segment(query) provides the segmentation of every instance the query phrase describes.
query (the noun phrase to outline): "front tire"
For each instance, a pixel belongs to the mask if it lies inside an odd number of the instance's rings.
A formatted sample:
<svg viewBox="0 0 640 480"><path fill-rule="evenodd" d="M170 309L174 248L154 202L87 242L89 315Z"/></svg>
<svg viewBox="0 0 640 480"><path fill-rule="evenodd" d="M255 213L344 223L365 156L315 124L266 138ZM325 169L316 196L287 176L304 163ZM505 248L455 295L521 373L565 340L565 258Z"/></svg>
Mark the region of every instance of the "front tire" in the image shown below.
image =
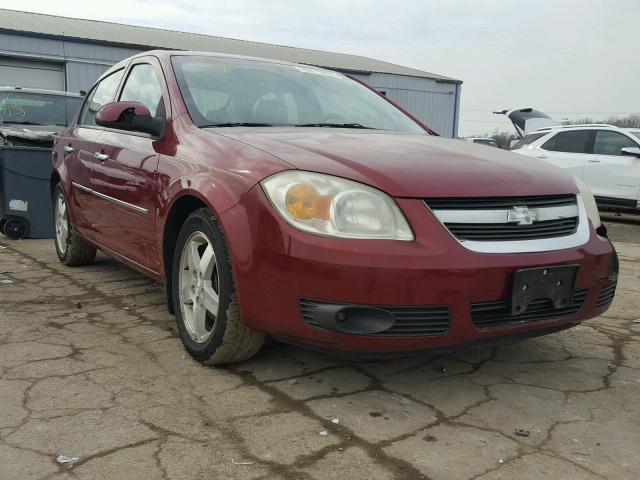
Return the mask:
<svg viewBox="0 0 640 480"><path fill-rule="evenodd" d="M177 240L172 269L172 294L178 331L184 346L193 358L203 363L214 365L238 362L249 359L259 351L265 340L265 335L248 327L241 318L238 302L236 297L233 276L226 245L220 228L207 209L199 209L192 213L183 224Z"/></svg>
<svg viewBox="0 0 640 480"><path fill-rule="evenodd" d="M59 259L64 265L71 266L77 266L89 264L95 259L97 251L96 247L90 244L77 235L70 220L66 199L60 183L55 186L53 199L54 207L55 242L56 250Z"/></svg>

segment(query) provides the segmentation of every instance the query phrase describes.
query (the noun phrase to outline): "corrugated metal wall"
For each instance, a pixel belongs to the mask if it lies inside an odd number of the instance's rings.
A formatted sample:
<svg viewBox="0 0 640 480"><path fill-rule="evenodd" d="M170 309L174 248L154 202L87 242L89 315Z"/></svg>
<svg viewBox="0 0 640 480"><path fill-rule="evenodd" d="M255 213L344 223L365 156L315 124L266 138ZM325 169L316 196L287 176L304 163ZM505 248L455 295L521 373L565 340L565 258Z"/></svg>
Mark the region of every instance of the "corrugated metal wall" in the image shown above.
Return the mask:
<svg viewBox="0 0 640 480"><path fill-rule="evenodd" d="M44 38L39 36L15 35L0 32L0 55L13 56L25 59L60 61L65 63L66 90L72 91L89 90L96 78L114 63L143 51L91 43L72 41L61 35L59 39ZM352 74L357 78L379 90L386 92L387 96L417 117L442 136L452 137L457 135L458 116L460 88L459 84L439 82L430 79L389 74L373 73L369 75Z"/></svg>
<svg viewBox="0 0 640 480"><path fill-rule="evenodd" d="M82 91L80 90L88 91L95 82L96 79L110 67L110 65L100 64L91 64L74 61L66 61L67 90L77 92Z"/></svg>
<svg viewBox="0 0 640 480"><path fill-rule="evenodd" d="M25 59L59 61L65 63L66 90L71 91L89 90L97 78L112 65L123 59L141 52L139 50L108 46L97 44L71 41L61 35L59 39L43 38L38 36L14 35L0 32L0 55L9 56Z"/></svg>
<svg viewBox="0 0 640 480"><path fill-rule="evenodd" d="M442 136L451 137L457 136L460 84L438 82L431 79L375 73L369 75L351 74L380 91L385 92L387 97L400 105Z"/></svg>
<svg viewBox="0 0 640 480"><path fill-rule="evenodd" d="M29 88L37 88L59 90L63 90L65 86L64 71L64 64L60 62L52 62L36 61L32 59L26 60L13 57L0 56L0 86L19 86Z"/></svg>

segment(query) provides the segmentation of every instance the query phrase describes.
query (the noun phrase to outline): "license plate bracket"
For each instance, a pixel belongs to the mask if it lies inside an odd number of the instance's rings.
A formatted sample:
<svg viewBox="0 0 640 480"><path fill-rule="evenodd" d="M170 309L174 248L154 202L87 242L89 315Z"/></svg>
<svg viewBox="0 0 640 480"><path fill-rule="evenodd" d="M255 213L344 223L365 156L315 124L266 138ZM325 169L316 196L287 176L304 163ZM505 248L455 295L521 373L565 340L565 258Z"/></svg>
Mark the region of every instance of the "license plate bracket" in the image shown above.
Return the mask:
<svg viewBox="0 0 640 480"><path fill-rule="evenodd" d="M563 308L571 304L574 290L576 274L578 269L578 265L564 265L560 266L540 267L516 270L513 280L511 302L511 316L517 316L526 312L531 302L542 299L550 299L555 309Z"/></svg>

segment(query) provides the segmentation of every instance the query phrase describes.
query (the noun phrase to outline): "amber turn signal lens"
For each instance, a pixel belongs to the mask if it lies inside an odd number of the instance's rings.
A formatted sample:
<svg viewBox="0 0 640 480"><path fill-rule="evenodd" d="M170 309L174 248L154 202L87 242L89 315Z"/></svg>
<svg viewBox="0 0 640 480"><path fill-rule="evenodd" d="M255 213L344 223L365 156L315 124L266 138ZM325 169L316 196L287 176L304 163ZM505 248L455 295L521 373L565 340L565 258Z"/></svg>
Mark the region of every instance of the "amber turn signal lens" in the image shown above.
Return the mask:
<svg viewBox="0 0 640 480"><path fill-rule="evenodd" d="M316 218L327 220L329 216L330 197L320 195L318 191L311 185L306 183L296 183L287 190L285 198L285 202L287 210L293 217L299 220L308 220Z"/></svg>

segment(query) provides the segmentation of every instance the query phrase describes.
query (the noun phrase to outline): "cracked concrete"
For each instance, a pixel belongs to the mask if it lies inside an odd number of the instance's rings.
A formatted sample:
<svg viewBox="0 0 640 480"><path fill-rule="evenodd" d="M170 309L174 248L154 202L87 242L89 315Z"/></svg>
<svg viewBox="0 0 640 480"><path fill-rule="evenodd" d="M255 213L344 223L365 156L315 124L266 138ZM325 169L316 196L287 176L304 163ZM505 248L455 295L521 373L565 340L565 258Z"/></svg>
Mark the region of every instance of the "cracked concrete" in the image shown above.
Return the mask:
<svg viewBox="0 0 640 480"><path fill-rule="evenodd" d="M222 368L204 367L185 356L158 284L102 255L89 267L70 269L58 264L51 241L0 241L0 278L15 282L0 285L0 479L261 479L383 479L640 479L640 322L640 228L634 223L609 224L622 263L618 294L610 311L571 330L509 346L431 357L423 355L394 360L352 362L284 345L272 344L250 362ZM56 464L59 453L80 458L66 466ZM514 429L526 429L530 436L515 435Z"/></svg>

